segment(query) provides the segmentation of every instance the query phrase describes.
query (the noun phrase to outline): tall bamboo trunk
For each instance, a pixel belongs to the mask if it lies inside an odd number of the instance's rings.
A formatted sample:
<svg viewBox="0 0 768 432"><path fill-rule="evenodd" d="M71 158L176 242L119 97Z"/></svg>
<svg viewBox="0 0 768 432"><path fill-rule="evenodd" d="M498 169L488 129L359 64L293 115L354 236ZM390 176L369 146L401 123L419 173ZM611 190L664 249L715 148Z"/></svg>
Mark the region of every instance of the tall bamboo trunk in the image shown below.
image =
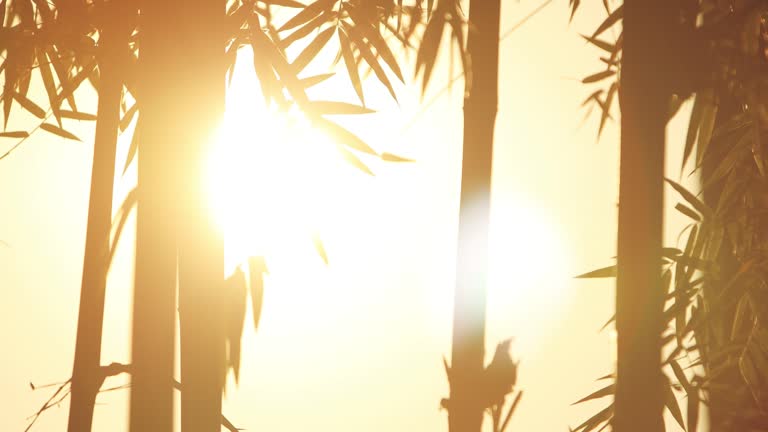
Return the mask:
<svg viewBox="0 0 768 432"><path fill-rule="evenodd" d="M664 70L669 34L674 24L667 0L626 0L624 4L624 45L620 93L621 117L621 144L618 235L618 272L616 297L617 355L617 383L615 399L615 415L613 425L616 432L661 432L665 429L662 414L664 397L661 370L661 335L664 325L662 316L664 295L660 279L662 235L663 185L665 130L670 93L668 79Z"/></svg>
<svg viewBox="0 0 768 432"><path fill-rule="evenodd" d="M120 57L122 50L126 49L127 25L115 26L104 30L100 43L99 62L100 84L89 203L83 271L72 379L71 401L68 423L68 432L90 432L95 402L102 379L100 375L100 361L106 282L108 263L117 135L122 88Z"/></svg>
<svg viewBox="0 0 768 432"><path fill-rule="evenodd" d="M464 134L456 286L455 294L449 419L449 431L454 432L480 432L483 420L484 405L482 396L484 360L486 292L486 276L488 269L488 228L490 219L491 180L494 128L497 111L498 91L498 56L500 17L500 0L475 0L470 3L469 18L471 24L467 43L467 50L471 58L471 84L464 102Z"/></svg>
<svg viewBox="0 0 768 432"><path fill-rule="evenodd" d="M178 176L178 159L184 153L178 138L184 127L185 120L179 110L179 96L185 90L178 81L177 73L185 60L179 49L186 41L179 39L176 29L176 15L187 6L183 0L142 0L141 4L141 33L139 59L139 79L141 95L141 110L137 129L139 143L138 162L138 198L132 353L133 375L129 419L131 432L171 432L173 428L173 388L175 323L176 317L176 264L177 242L176 234L177 202L175 183Z"/></svg>
<svg viewBox="0 0 768 432"><path fill-rule="evenodd" d="M184 112L188 123L184 135L184 152L180 159L180 208L183 213L179 221L179 306L181 349L181 422L183 432L218 432L221 427L221 411L225 366L225 348L222 310L224 271L223 238L215 225L206 201L205 172L206 159L214 138L214 133L224 113L225 76L223 22L226 15L226 2L222 0L196 0L186 2L186 8L179 14L177 31L185 43L182 49L188 61L187 67L180 71L178 76L186 90Z"/></svg>

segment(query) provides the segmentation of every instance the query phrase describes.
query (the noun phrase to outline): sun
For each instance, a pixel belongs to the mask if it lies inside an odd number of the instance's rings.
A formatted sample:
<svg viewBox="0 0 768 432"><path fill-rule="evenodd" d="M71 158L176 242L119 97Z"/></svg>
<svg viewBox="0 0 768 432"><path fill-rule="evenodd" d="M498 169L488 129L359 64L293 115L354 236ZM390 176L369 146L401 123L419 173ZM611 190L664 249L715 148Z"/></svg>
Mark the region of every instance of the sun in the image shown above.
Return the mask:
<svg viewBox="0 0 768 432"><path fill-rule="evenodd" d="M244 58L238 64L227 92L226 110L209 157L208 183L210 207L224 236L227 274L249 256L277 256L290 253L306 245L312 245L329 207L328 203L335 200L334 194L339 181L336 175L342 162L330 139L314 130L307 120L297 111L279 112L266 106L258 84L246 66L251 60ZM249 57L250 51L243 50L242 57Z"/></svg>

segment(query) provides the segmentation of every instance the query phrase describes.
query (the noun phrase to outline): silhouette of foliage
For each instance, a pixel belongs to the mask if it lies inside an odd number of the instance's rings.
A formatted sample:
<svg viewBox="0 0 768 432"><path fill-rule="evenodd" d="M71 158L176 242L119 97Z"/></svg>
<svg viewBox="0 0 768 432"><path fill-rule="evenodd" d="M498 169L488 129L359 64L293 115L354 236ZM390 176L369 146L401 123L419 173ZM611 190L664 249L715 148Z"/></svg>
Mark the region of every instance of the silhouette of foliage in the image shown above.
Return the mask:
<svg viewBox="0 0 768 432"><path fill-rule="evenodd" d="M683 150L683 170L689 161L702 176L701 192L694 193L668 178L668 183L680 200L674 208L691 221L681 235L683 249L667 248L661 268L668 293L664 316L667 325L662 341L667 353L663 365L670 382L670 392L683 392L687 399L687 419L683 419L671 395L666 406L682 428L696 432L701 404L710 404L716 396L719 405L709 407L719 412L712 426L718 430L741 430L768 423L765 411L768 401L765 385L768 379L768 338L765 290L766 249L765 238L765 132L768 125L765 72L768 67L766 18L768 11L763 1L720 2L703 0L686 3L681 19L687 25L676 42L682 51L678 64L659 64L688 80L679 84L670 102L669 117L674 116L684 101L694 99ZM600 83L621 73L622 33L613 41L604 40L605 31L621 23L622 10L621 6L608 11L607 17L592 35L583 38L606 53L601 59L607 68L584 79L585 83ZM594 91L584 103L595 103L602 112L599 132L610 117L611 102L619 90L617 81L609 84L609 90ZM610 406L579 426L575 431L586 431L610 424ZM611 384L576 403L614 394ZM604 269L588 273L580 277L615 277L615 270ZM734 262L734 271L723 268L723 256ZM575 12L580 2L572 0L571 6ZM705 164L714 167L701 173Z"/></svg>

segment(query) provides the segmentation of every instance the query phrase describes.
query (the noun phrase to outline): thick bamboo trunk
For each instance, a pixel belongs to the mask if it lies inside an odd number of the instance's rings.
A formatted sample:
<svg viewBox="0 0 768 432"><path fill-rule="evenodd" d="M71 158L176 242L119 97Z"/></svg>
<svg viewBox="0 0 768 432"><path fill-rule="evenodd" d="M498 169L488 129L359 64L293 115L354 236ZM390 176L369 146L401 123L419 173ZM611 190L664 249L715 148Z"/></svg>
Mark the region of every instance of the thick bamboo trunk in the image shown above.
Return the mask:
<svg viewBox="0 0 768 432"><path fill-rule="evenodd" d="M91 430L95 400L102 380L100 376L100 358L109 249L117 135L122 88L120 57L121 49L125 49L127 30L119 27L105 29L100 43L102 47L99 54L100 85L89 203L85 250L72 381L71 400L68 422L68 432L87 432Z"/></svg>
<svg viewBox="0 0 768 432"><path fill-rule="evenodd" d="M205 165L216 129L224 113L225 71L224 54L225 42L221 31L226 12L225 0L195 0L187 3L185 10L178 15L178 31L185 44L181 49L188 60L188 66L177 75L186 89L184 114L188 121L184 136L184 153L180 160L180 208L183 213L179 221L179 306L181 349L181 422L183 432L219 432L221 425L221 411L225 366L225 350L221 303L224 298L221 289L224 279L223 237L215 225L211 211L206 202Z"/></svg>
<svg viewBox="0 0 768 432"><path fill-rule="evenodd" d="M618 235L618 271L616 301L617 351L617 383L615 399L615 415L613 425L616 432L661 432L665 429L662 414L664 397L661 370L661 338L664 293L660 281L660 270L662 238L663 183L665 132L670 93L667 73L662 66L669 60L667 39L674 23L668 0L626 0L624 4L624 46L620 92L621 116L621 145Z"/></svg>
<svg viewBox="0 0 768 432"><path fill-rule="evenodd" d="M494 129L497 111L498 89L498 49L500 18L500 0L475 0L470 3L469 18L471 24L468 39L467 49L471 59L471 87L465 100L464 111L464 135L456 285L454 311L452 359L450 382L449 431L454 432L480 432L483 419L482 379L484 364L486 290L486 276L488 269L488 228L490 220L491 179Z"/></svg>
<svg viewBox="0 0 768 432"><path fill-rule="evenodd" d="M138 201L132 353L133 376L130 403L130 432L171 432L173 428L173 385L176 306L177 200L175 186L178 173L177 160L183 154L178 138L184 126L184 120L178 109L178 96L184 91L177 79L178 67L185 60L177 48L187 42L176 38L175 15L187 5L181 0L166 1L144 0L141 4L141 34L139 60L139 79L141 94L141 110L137 130L139 134L138 173Z"/></svg>

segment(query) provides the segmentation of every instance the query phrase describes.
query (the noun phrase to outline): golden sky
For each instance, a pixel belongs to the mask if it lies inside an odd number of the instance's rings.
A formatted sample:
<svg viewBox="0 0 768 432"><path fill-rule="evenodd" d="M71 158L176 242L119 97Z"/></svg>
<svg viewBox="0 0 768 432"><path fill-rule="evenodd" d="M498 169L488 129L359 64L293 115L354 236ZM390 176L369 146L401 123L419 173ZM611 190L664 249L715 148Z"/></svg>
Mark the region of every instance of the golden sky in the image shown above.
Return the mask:
<svg viewBox="0 0 768 432"><path fill-rule="evenodd" d="M308 146L306 132L299 132L295 152L273 154L289 167L274 171L292 194L261 191L280 213L258 217L275 226L264 310L258 333L246 325L240 383L227 388L224 412L239 428L276 431L446 431L446 414L438 411L439 401L449 393L440 357L449 354L461 152L462 89L457 87L423 111L415 87L401 90L400 109L386 98L386 91L371 79L367 86L370 104L381 111L346 124L377 148L417 160L410 164L370 163L377 176L367 176ZM582 123L581 101L591 92L579 79L600 69L599 52L577 36L595 28L604 15L599 2L587 2L570 26L565 2L555 2L501 44L500 99L495 148L487 351L504 338L514 335L513 355L522 360L519 383L525 394L509 430L565 431L606 402L571 408L571 403L595 389L595 379L611 371L610 333L597 331L612 313L613 280L574 281L572 276L611 263L615 248L618 154L618 127L610 123L597 143L597 117ZM92 127L72 123L83 144L39 133L0 164L0 285L3 291L0 315L0 430L20 432L51 391L31 391L29 385L63 381L70 376L73 356L92 153ZM125 232L109 278L103 362L128 362L133 226ZM220 196L219 212L232 256L261 250L249 240L265 233L244 231L249 210L231 196ZM124 431L128 393L124 390L100 395L94 425L96 431ZM540 3L506 1L503 6L502 30L510 28ZM40 418L35 430L51 431L64 429L68 403ZM119 153L116 205L135 180L134 168L122 177L125 149ZM213 175L235 175L235 181L263 184L260 170L213 170ZM429 101L448 80L447 67L439 68L424 99ZM310 235L319 231L331 261L327 268L315 252ZM221 156L231 164L248 158L248 147L237 147ZM246 141L250 130L233 128L226 137L231 142ZM670 173L679 174L679 158L670 156ZM253 85L238 76L235 83L241 90ZM229 120L238 124L238 116L230 103ZM251 196L247 188L236 191L236 199ZM124 383L120 377L106 386ZM24 124L22 112L14 121Z"/></svg>

